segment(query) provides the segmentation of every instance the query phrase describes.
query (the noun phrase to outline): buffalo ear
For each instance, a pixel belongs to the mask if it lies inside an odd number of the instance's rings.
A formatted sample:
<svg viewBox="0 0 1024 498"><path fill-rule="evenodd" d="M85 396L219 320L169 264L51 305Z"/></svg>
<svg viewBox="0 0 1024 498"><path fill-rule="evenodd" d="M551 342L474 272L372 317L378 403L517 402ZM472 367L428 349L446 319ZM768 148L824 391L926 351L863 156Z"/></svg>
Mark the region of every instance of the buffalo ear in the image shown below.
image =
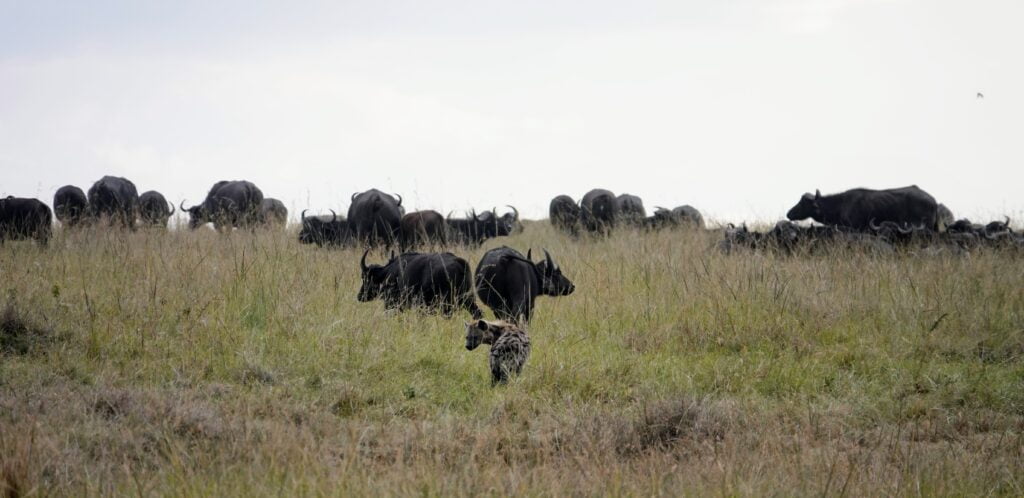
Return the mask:
<svg viewBox="0 0 1024 498"><path fill-rule="evenodd" d="M488 328L487 322L481 319L477 321L476 325L479 330L486 331Z"/></svg>

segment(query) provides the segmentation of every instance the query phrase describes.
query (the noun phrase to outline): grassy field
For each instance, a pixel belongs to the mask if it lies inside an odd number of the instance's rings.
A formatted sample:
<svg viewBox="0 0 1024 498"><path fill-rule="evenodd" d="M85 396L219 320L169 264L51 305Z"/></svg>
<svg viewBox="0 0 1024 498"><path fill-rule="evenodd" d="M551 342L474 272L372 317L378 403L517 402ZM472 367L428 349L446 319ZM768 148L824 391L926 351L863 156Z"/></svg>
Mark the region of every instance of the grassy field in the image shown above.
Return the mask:
<svg viewBox="0 0 1024 498"><path fill-rule="evenodd" d="M693 232L623 233L604 241L571 241L538 222L516 237L489 241L481 250L455 250L474 266L487 247L548 248L578 289L571 297L541 298L530 332L534 350L520 379L491 389L485 349L464 350L464 314L448 319L416 313L384 313L382 303L357 303L359 252L324 250L298 244L293 233L58 233L47 250L19 242L0 247L0 350L0 484L11 495L437 495L1024 495L1024 254L979 252L963 257L872 256L854 253L792 257L750 253L720 255L713 247L719 235Z"/></svg>

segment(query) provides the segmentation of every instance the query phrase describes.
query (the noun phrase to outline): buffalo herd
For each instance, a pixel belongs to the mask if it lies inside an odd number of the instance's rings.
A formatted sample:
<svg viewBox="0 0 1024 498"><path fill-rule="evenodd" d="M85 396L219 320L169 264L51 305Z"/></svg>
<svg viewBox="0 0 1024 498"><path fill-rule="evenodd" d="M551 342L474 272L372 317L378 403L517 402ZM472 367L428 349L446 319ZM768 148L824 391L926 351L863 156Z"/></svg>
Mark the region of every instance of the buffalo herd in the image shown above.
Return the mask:
<svg viewBox="0 0 1024 498"><path fill-rule="evenodd" d="M725 235L719 246L725 253L740 248L778 248L788 251L803 247L819 247L826 242L886 249L910 245L967 250L980 246L1024 247L1024 237L1010 228L1008 221L978 225L964 219L956 220L950 210L921 188L913 186L881 190L857 188L831 195L805 193L787 214L788 220L761 232L731 225L718 229ZM374 189L352 194L346 218L331 210L331 215L300 215L299 242L324 247L396 247L404 251L459 246L478 247L488 239L512 235L523 230L518 210L512 206L502 215L495 209L469 212L460 219L430 209L406 213L401 196ZM670 228L705 229L705 220L696 208L686 204L671 209L658 207L649 215L640 197L599 188L588 191L577 202L567 195L554 196L549 205L549 221L556 230L572 236L605 236L618 229L660 230ZM86 191L71 185L60 187L54 195L52 213L67 230L82 226L165 227L177 210L161 193L151 190L139 194L134 183L123 177L103 176ZM186 208L183 200L179 206L192 230L210 222L217 231L287 226L288 210L280 200L264 197L262 190L247 180L215 182L201 203ZM53 220L50 209L39 200L13 197L4 198L0 207L0 239L35 239L44 245L51 237ZM795 223L807 219L816 223Z"/></svg>
<svg viewBox="0 0 1024 498"><path fill-rule="evenodd" d="M955 220L949 208L915 185L884 190L856 189L833 195L823 195L818 191L804 194L787 215L788 220L780 221L770 230L762 232L749 230L746 226L736 227L731 225L724 229L724 238L718 246L726 254L739 249L777 250L784 253L826 251L847 247L875 253L890 253L897 250L938 254L944 253L961 254L982 246L988 247L1024 249L1024 235L1011 230L1009 218L985 224L976 224L965 219ZM795 222L811 218L818 225L802 225Z"/></svg>
<svg viewBox="0 0 1024 498"><path fill-rule="evenodd" d="M698 210L687 204L671 209L656 207L653 215L648 216L641 197L629 194L616 195L611 191L604 189L593 189L585 194L578 204L569 195L559 195L552 199L549 206L549 220L556 229L573 236L578 236L584 233L601 236L607 235L615 228L636 228L654 230L676 227L685 228L704 228L705 224L702 216Z"/></svg>
<svg viewBox="0 0 1024 498"><path fill-rule="evenodd" d="M530 351L526 331L539 296L567 296L576 288L546 249L538 262L507 245L486 251L472 273L468 261L450 252L416 252L419 248L478 247L486 240L523 231L517 208L499 215L497 208L454 218L429 209L406 214L401 197L373 189L352 194L347 216L301 213L298 242L325 247L364 247L359 264L361 280L357 301L382 300L386 310L400 311L413 308L450 315L462 309L474 319L467 323L467 350L482 342L492 344L491 365L494 384L518 373ZM575 237L603 237L621 229L644 230L678 229L716 231L724 235L717 247L726 254L741 250L766 250L789 254L848 247L870 252L918 251L928 253L964 253L978 247L1024 248L1024 236L1011 228L1009 219L982 224L955 219L951 211L915 185L887 190L854 189L831 195L805 193L784 219L765 231L749 230L746 225L707 229L701 212L687 204L670 209L657 206L649 216L640 197L597 188L584 194L578 203L565 194L550 200L549 221L557 231ZM156 190L138 194L135 184L125 178L104 176L86 191L71 185L59 188L53 199L53 212L67 231L83 226L115 226L135 230L137 225L165 228L176 207ZM219 181L212 186L203 201L188 208L182 200L179 212L188 214L190 230L211 222L217 231L287 226L288 211L280 200L265 197L259 187L248 181ZM51 237L53 221L50 208L38 199L8 197L0 199L0 244L9 239L32 239L45 246ZM383 264L366 262L372 248L400 248ZM477 297L501 322L485 322Z"/></svg>

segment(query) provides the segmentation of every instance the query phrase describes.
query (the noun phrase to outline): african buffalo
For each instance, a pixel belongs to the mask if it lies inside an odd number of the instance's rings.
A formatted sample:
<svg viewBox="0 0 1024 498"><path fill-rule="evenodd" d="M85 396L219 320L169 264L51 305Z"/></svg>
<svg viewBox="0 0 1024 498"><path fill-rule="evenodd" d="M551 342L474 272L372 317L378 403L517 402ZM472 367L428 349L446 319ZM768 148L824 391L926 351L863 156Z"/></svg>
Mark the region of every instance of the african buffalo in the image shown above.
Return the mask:
<svg viewBox="0 0 1024 498"><path fill-rule="evenodd" d="M220 181L213 185L205 199L201 204L185 209L183 200L179 207L190 214L190 228L195 229L207 223L212 222L217 230L225 230L233 227L246 228L256 227L260 220L260 207L263 200L263 192L252 183L247 181Z"/></svg>
<svg viewBox="0 0 1024 498"><path fill-rule="evenodd" d="M33 198L18 198L10 196L0 199L0 245L7 240L34 239L41 245L47 245L52 232L52 215L50 209L43 202Z"/></svg>
<svg viewBox="0 0 1024 498"><path fill-rule="evenodd" d="M580 208L570 196L566 195L559 195L551 200L549 207L549 218L552 225L559 230L574 236L578 234L581 212Z"/></svg>
<svg viewBox="0 0 1024 498"><path fill-rule="evenodd" d="M78 187L70 185L61 187L57 190L54 196L54 213L59 221L68 228L74 227L84 222L88 219L88 200L85 193Z"/></svg>
<svg viewBox="0 0 1024 498"><path fill-rule="evenodd" d="M111 225L116 224L129 228L134 229L135 227L139 198L136 187L132 182L122 177L105 176L94 183L88 192L89 215L95 219L108 218Z"/></svg>
<svg viewBox="0 0 1024 498"><path fill-rule="evenodd" d="M685 205L674 208L672 214L677 223L685 227L700 228L704 228L705 224L704 220L700 212L695 208L689 205Z"/></svg>
<svg viewBox="0 0 1024 498"><path fill-rule="evenodd" d="M424 210L406 214L400 220L400 237L401 247L403 251L413 248L429 245L445 246L447 239L447 228L445 219L439 212L432 210Z"/></svg>
<svg viewBox="0 0 1024 498"><path fill-rule="evenodd" d="M286 226L288 218L288 211L283 202L275 198L264 198L260 204L259 215L260 223L266 226Z"/></svg>
<svg viewBox="0 0 1024 498"><path fill-rule="evenodd" d="M397 199L376 189L372 189L365 192L353 194L348 212L348 220L351 231L358 240L370 246L384 245L389 246L399 241L400 233L400 222L404 211L401 207L402 200L401 196L396 194Z"/></svg>
<svg viewBox="0 0 1024 498"><path fill-rule="evenodd" d="M422 253L408 252L392 258L386 265L366 265L367 249L360 260L362 284L357 297L358 301L365 302L380 298L384 301L386 309L404 310L413 307L421 307L428 310L441 312L448 317L458 308L466 309L476 320L484 316L476 304L472 289L470 268L467 261L450 253Z"/></svg>
<svg viewBox="0 0 1024 498"><path fill-rule="evenodd" d="M646 217L646 211L640 197L629 194L621 194L616 199L616 208L619 221L627 225L636 226L641 225Z"/></svg>
<svg viewBox="0 0 1024 498"><path fill-rule="evenodd" d="M488 239L500 236L506 236L522 230L517 209L509 205L513 212L498 217L496 209L477 214L475 210L470 212L467 218L459 219L453 219L450 212L446 220L449 230L449 240L458 244L472 246L478 246Z"/></svg>
<svg viewBox="0 0 1024 498"><path fill-rule="evenodd" d="M787 218L794 221L809 218L824 224L842 226L864 231L870 228L869 224L873 218L878 223L888 221L906 225L921 225L932 230L937 230L937 203L933 197L915 185L907 187L883 190L854 189L838 194L823 196L818 192L804 194L798 204L787 213Z"/></svg>
<svg viewBox="0 0 1024 498"><path fill-rule="evenodd" d="M689 205L682 205L671 210L661 207L657 207L655 213L651 216L644 219L642 224L645 228L656 229L660 229L673 227L704 228L705 226L703 218L698 210Z"/></svg>
<svg viewBox="0 0 1024 498"><path fill-rule="evenodd" d="M940 202L937 206L937 218L938 230L941 231L953 224L955 220L954 216L950 209L945 205Z"/></svg>
<svg viewBox="0 0 1024 498"><path fill-rule="evenodd" d="M529 322L537 295L562 296L571 294L575 288L572 282L563 275L559 267L545 249L545 260L538 263L532 262L529 250L525 259L517 250L507 247L501 247L490 250L484 254L477 267L475 275L475 288L482 302L493 310L497 318L517 323Z"/></svg>
<svg viewBox="0 0 1024 498"><path fill-rule="evenodd" d="M173 204L169 204L163 195L155 191L147 191L139 196L139 212L140 218L144 224L166 227L169 219L173 214L175 210Z"/></svg>
<svg viewBox="0 0 1024 498"><path fill-rule="evenodd" d="M584 195L581 201L581 223L584 229L588 230L589 232L606 234L614 227L618 212L616 198L612 192L604 189L593 189Z"/></svg>
<svg viewBox="0 0 1024 498"><path fill-rule="evenodd" d="M332 209L332 216L313 216L307 217L305 209L301 215L302 227L299 234L299 243L310 244L315 244L319 246L345 246L353 241L348 223L344 218L340 219Z"/></svg>

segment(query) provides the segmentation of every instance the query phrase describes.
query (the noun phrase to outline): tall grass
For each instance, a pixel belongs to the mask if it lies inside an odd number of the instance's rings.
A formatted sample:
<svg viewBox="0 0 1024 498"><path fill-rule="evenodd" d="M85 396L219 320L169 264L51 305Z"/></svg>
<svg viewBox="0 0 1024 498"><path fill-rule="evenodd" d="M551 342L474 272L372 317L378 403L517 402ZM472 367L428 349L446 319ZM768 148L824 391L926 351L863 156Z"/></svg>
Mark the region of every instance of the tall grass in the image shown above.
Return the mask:
<svg viewBox="0 0 1024 498"><path fill-rule="evenodd" d="M1024 494L1024 258L1013 253L975 252L968 257L900 255L882 257L848 251L794 258L760 253L720 254L714 249L717 234L696 232L620 233L607 240L572 240L553 232L546 223L532 223L524 234L455 253L475 264L486 249L499 245L549 250L578 289L571 297L541 298L530 331L533 350L522 376L505 387L490 388L486 354L463 349L463 317L384 313L382 303L357 303L359 253L301 246L292 233L135 232L86 231L58 234L48 249L11 242L0 248L0 290L20 328L43 338L0 353L0 486L10 494L164 494L201 495L337 494L662 494L851 494Z"/></svg>

